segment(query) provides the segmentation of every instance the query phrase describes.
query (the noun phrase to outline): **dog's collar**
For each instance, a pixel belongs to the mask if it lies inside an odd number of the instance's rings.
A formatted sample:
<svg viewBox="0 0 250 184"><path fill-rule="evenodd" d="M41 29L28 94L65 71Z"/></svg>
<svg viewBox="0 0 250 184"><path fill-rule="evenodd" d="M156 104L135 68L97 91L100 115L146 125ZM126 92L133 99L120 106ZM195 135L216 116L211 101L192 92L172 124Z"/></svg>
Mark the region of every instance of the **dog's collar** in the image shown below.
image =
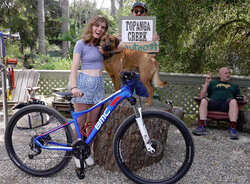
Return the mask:
<svg viewBox="0 0 250 184"><path fill-rule="evenodd" d="M103 55L103 57L105 60L113 56L114 54L113 50L112 52L111 52L107 55Z"/></svg>

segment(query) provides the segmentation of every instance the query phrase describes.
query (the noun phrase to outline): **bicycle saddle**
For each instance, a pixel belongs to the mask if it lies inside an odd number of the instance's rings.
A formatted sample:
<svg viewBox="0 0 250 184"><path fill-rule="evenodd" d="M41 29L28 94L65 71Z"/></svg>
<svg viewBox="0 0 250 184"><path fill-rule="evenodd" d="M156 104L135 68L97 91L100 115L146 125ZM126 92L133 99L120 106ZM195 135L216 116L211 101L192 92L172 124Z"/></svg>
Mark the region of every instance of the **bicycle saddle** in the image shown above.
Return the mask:
<svg viewBox="0 0 250 184"><path fill-rule="evenodd" d="M73 97L73 96L72 92L55 92L55 95L58 97L62 98L66 100L71 101L71 100Z"/></svg>

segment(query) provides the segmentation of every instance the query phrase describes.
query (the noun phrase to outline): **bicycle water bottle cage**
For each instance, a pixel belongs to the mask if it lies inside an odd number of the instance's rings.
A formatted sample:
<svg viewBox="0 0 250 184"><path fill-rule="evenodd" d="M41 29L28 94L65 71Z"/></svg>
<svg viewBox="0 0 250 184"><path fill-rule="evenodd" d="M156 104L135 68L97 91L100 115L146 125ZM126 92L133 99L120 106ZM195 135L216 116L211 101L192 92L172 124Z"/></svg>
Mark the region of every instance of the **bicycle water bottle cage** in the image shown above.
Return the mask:
<svg viewBox="0 0 250 184"><path fill-rule="evenodd" d="M129 71L124 71L122 72L121 73L121 77L123 84L124 84L128 85L127 80L132 80L137 78L136 73L132 71L133 72Z"/></svg>

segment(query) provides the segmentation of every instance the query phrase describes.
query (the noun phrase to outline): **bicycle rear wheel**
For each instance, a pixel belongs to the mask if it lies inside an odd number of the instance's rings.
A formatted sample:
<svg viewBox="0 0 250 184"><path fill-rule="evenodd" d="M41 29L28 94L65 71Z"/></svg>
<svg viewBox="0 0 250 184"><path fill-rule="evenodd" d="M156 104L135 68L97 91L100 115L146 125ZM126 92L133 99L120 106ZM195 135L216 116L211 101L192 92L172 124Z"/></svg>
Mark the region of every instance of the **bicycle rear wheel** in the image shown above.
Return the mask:
<svg viewBox="0 0 250 184"><path fill-rule="evenodd" d="M174 183L181 179L184 176L191 166L194 158L194 144L191 135L189 131L181 120L169 113L162 111L143 111L142 115L144 123L149 135L152 146L156 151L155 153L150 153L147 151L137 124L135 114L126 119L117 131L114 141L114 156L119 168L128 178L137 183L162 183L166 184L170 183Z"/></svg>
<svg viewBox="0 0 250 184"><path fill-rule="evenodd" d="M65 118L58 112L51 108L41 105L31 105L21 109L14 114L11 118L6 129L5 136L5 143L7 152L10 158L16 166L26 173L36 176L48 176L54 174L62 169L67 165L70 160L72 156L72 151L53 150L43 149L39 146L34 143L33 138L38 136L49 130L66 123ZM43 137L39 140L43 145L47 145L50 142L63 143L67 145L71 146L72 140L72 131L70 126L66 126L58 130L53 132Z"/></svg>

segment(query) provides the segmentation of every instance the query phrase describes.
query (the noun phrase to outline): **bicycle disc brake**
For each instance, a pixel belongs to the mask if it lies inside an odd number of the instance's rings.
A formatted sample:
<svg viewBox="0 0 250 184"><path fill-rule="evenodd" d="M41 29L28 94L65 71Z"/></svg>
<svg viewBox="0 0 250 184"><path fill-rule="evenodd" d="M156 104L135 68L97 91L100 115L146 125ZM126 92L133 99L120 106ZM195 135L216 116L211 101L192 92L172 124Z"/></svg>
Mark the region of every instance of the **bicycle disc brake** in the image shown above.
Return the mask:
<svg viewBox="0 0 250 184"><path fill-rule="evenodd" d="M148 151L146 151L146 154L153 157L157 157L158 156L162 153L163 149L162 143L160 141L153 139L151 140L150 140L152 148L156 151L152 153Z"/></svg>

